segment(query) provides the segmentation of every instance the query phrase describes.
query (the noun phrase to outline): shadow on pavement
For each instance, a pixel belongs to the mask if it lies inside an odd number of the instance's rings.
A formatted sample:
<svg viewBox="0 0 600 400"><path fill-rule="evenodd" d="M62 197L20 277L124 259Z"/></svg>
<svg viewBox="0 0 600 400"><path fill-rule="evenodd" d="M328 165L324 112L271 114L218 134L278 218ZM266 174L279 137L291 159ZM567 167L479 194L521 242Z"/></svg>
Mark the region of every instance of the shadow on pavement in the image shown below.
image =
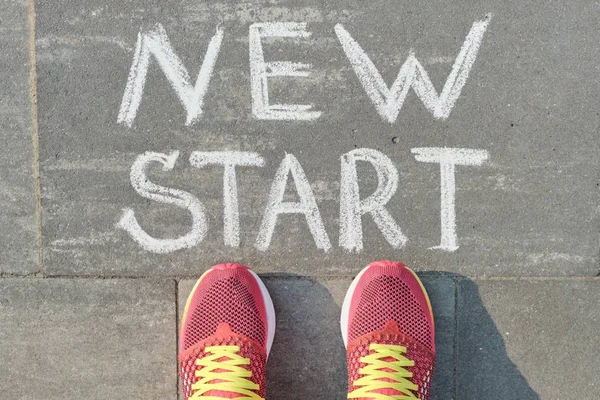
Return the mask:
<svg viewBox="0 0 600 400"><path fill-rule="evenodd" d="M267 398L272 399L291 400L346 399L347 379L345 351L339 326L340 308L333 299L329 289L319 282L310 278L287 274L281 276L264 278L264 281L273 299L277 317L277 328L274 342L269 359L267 382Z"/></svg>
<svg viewBox="0 0 600 400"><path fill-rule="evenodd" d="M264 281L274 301L277 315L277 331L269 360L267 398L291 400L297 399L328 400L346 398L347 388L346 357L339 326L340 309L339 305L351 280L325 278L321 281L302 276L286 274L265 277ZM539 396L533 390L507 355L503 338L482 302L476 283L461 275L436 272L423 272L418 274L423 280L431 298L436 319L437 364L431 400L503 400L507 399L538 400Z"/></svg>
<svg viewBox="0 0 600 400"><path fill-rule="evenodd" d="M458 274L451 274L457 284L457 325L456 329L457 339L457 352L458 358L456 366L457 380L457 399L483 399L498 400L502 399L539 400L539 396L530 386L515 364L510 359L506 352L505 343L492 318L486 309L480 296L477 284L472 280Z"/></svg>

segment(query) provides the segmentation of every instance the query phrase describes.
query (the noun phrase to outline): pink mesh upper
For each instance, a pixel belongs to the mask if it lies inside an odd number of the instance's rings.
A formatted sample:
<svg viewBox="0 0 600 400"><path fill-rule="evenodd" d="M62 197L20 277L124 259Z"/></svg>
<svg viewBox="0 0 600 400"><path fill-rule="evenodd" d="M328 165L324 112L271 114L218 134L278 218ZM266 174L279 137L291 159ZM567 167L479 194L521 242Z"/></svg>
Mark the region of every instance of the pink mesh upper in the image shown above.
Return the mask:
<svg viewBox="0 0 600 400"><path fill-rule="evenodd" d="M267 319L265 306L260 288L256 280L247 267L237 264L221 264L213 267L204 275L192 294L186 314L183 318L180 341L179 365L184 399L187 400L192 394L192 386L197 380L195 374L197 367L195 362L206 355L205 348L211 346L235 345L240 347L239 354L251 361L246 368L252 371L251 380L261 386L257 392L261 397L265 397L267 331ZM242 396L236 393L211 391L204 395L222 398L234 398Z"/></svg>
<svg viewBox="0 0 600 400"><path fill-rule="evenodd" d="M421 400L428 400L435 363L435 337L433 316L428 303L427 295L416 277L402 263L387 261L379 261L370 264L359 279L351 299L348 320L348 342L347 353L349 393L355 390L354 382L361 377L360 368L366 366L359 360L372 352L368 349L371 343L401 345L407 348L406 357L415 362L414 366L406 369L414 374L410 380L418 387L417 394ZM389 395L399 395L394 389L381 389L381 393Z"/></svg>
<svg viewBox="0 0 600 400"><path fill-rule="evenodd" d="M359 370L367 365L360 361L361 358L371 353L369 347L371 343L400 345L407 347L406 357L415 362L414 366L406 369L413 373L412 382L418 386L417 394L420 400L428 400L430 392L431 382L435 365L435 355L427 348L406 335L399 333L396 326L390 329L389 324L387 329L369 334L355 340L348 348L347 353L348 375L348 383L349 393L356 389L354 382L361 377ZM399 393L394 390L380 390L389 395L398 395Z"/></svg>
<svg viewBox="0 0 600 400"><path fill-rule="evenodd" d="M243 335L255 341L266 348L267 334L267 322L265 307L259 287L254 277L247 268L236 264L224 264L212 268L203 278L193 294L183 325L180 341L180 350L184 350L214 334L218 325L222 323L227 323L233 332Z"/></svg>
<svg viewBox="0 0 600 400"><path fill-rule="evenodd" d="M348 330L348 343L363 335L383 329L388 321L393 321L397 324L400 331L435 352L433 316L429 310L426 295L414 275L401 263L388 261L381 261L370 264L370 268L364 272L358 283L351 301Z"/></svg>

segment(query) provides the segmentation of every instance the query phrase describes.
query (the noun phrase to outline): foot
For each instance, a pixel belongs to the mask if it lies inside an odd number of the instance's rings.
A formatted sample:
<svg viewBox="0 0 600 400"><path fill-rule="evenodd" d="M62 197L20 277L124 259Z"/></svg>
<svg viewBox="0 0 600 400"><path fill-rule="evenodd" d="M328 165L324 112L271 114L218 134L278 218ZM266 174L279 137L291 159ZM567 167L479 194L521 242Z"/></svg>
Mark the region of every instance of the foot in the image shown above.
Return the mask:
<svg viewBox="0 0 600 400"><path fill-rule="evenodd" d="M212 267L198 280L187 301L182 318L179 347L179 361L184 400L217 399L233 399L238 398L259 400L265 398L266 362L273 340L275 329L275 315L273 305L267 290L256 274L246 267L238 264L220 264Z"/></svg>
<svg viewBox="0 0 600 400"><path fill-rule="evenodd" d="M418 277L408 268L401 263L388 261L379 261L370 264L356 277L346 295L342 309L341 324L342 334L347 352L348 374L348 398L387 400L412 399L428 400L435 361L435 344L434 321L430 302L426 292Z"/></svg>

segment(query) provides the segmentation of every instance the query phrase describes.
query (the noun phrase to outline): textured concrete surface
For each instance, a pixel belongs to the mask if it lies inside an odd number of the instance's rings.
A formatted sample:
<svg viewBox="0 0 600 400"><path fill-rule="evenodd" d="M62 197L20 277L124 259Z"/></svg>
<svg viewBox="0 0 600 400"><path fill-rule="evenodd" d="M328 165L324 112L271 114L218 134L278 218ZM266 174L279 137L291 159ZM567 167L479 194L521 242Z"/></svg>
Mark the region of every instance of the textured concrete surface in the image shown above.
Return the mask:
<svg viewBox="0 0 600 400"><path fill-rule="evenodd" d="M23 274L39 271L36 214L33 165L34 161L32 138L32 108L30 97L29 74L30 70L29 53L30 31L27 1L11 1L0 3L0 95L0 147L2 156L0 160L0 241L0 273Z"/></svg>
<svg viewBox="0 0 600 400"><path fill-rule="evenodd" d="M600 300L600 280L596 278L585 280L550 280L542 279L520 280L478 280L474 282L468 280L458 283L458 329L457 398L464 399L500 398L537 399L589 399L597 397L599 382L596 365L600 352L595 342L600 322L598 307Z"/></svg>
<svg viewBox="0 0 600 400"><path fill-rule="evenodd" d="M49 275L195 275L198 258L209 264L229 259L249 263L262 272L290 272L308 275L343 275L356 273L367 261L384 257L401 259L420 270L444 270L470 275L594 275L598 273L598 188L600 165L596 135L599 126L597 73L600 57L596 43L598 3L586 0L560 3L485 0L466 2L394 2L378 0L357 4L305 0L268 2L133 1L37 1L37 30L39 118L40 123L44 249L44 266ZM389 85L412 48L439 91L473 22L492 12L492 19L464 89L447 121L434 119L414 93L410 92L395 124L384 123L363 90L333 31L334 25L341 22L366 51ZM368 216L364 218L365 247L361 255L348 254L338 246L340 155L359 146L377 149L389 156L400 172L400 186L388 207L410 241L404 249L394 250L383 238ZM142 101L132 129L116 122L139 30L163 23L174 49L194 77L218 22L226 32L204 103L204 114L199 123L186 128L184 109L156 62L152 60ZM272 98L282 102L312 103L324 114L314 122L259 121L252 118L248 53L248 26L259 21L308 21L311 39L266 41L264 46L267 59L309 62L314 66L310 77L271 79ZM205 240L192 248L160 255L144 251L126 232L115 227L126 207L133 208L142 227L152 236L164 238L184 235L191 225L188 212L180 208L145 199L132 190L128 172L137 155L150 151L166 152L174 150L182 152L172 171L150 170L150 181L196 195L207 209L210 229ZM268 251L260 252L254 246L274 171L286 152L296 155L311 182L333 248L326 254L316 248L303 217L282 215ZM457 232L460 248L454 253L428 249L440 241L439 165L416 162L409 149L424 146L486 149L491 161L479 167L457 167L456 184ZM266 159L265 168L242 168L239 179L242 246L238 249L223 246L222 167L195 169L186 161L193 150L239 150L260 152ZM375 189L373 170L359 169L365 196Z"/></svg>
<svg viewBox="0 0 600 400"><path fill-rule="evenodd" d="M169 280L75 280L53 279L1 279L0 284L0 360L0 385L3 399L59 399L74 398L97 399L123 398L132 399L176 399L175 332L175 283Z"/></svg>
<svg viewBox="0 0 600 400"><path fill-rule="evenodd" d="M196 278L214 262L241 261L263 274L276 304L279 324L269 367L269 398L345 398L346 388L344 353L338 323L341 301L352 278L367 262L383 258L398 259L421 272L436 314L438 356L431 400L588 399L598 398L597 347L600 255L599 86L598 1L586 0L566 2L477 0L468 2L375 0L367 2L292 0L233 2L221 1L14 0L0 3L0 341L0 386L3 399L176 399L176 316ZM471 24L489 12L493 15L471 73L448 119L436 121L411 89L395 123L383 122L359 82L334 33L334 25L341 22L371 58L387 84L391 84L412 48L438 91L442 88ZM368 216L363 218L365 249L358 255L340 250L340 155L363 146L387 154L399 171L399 188L387 207L409 240L404 249L392 249ZM219 23L225 34L198 124L185 126L185 109L153 59L141 104L132 128L116 122L139 31L148 29L161 22L176 52L193 78L197 75L209 41ZM247 29L252 23L267 21L308 22L309 39L263 40L266 59L311 63L313 73L307 78L269 78L269 93L274 102L311 104L324 114L314 122L259 121L252 117ZM133 209L143 229L157 238L174 238L187 232L191 222L186 210L140 197L130 183L130 168L140 153L177 151L181 153L172 171L149 168L149 181L193 194L204 204L209 220L209 232L202 243L170 254L154 254L142 249L117 224L125 207ZM333 248L327 254L317 249L303 217L282 215L268 250L258 251L255 242L276 168L286 153L294 154L305 169ZM489 163L456 169L457 252L431 250L440 240L440 167L415 161L410 150L416 147L456 147L488 150ZM194 151L242 150L261 153L265 167L238 169L241 248L223 246L223 168L191 168L189 154ZM362 198L376 190L376 172L358 165ZM36 192L36 169L40 169L41 194ZM290 188L285 201L293 201L297 194Z"/></svg>
<svg viewBox="0 0 600 400"><path fill-rule="evenodd" d="M347 387L346 356L339 324L342 301L352 280L350 277L325 279L289 275L291 276L266 276L264 281L272 297L276 309L277 327L274 343L270 355L268 369L268 397L274 399L346 399ZM454 315L455 293L453 280L445 277L434 277L426 275L423 280L431 299L436 321L436 330L437 361L431 400L449 399L454 393ZM179 314L181 315L186 300L196 280L184 280L179 282Z"/></svg>

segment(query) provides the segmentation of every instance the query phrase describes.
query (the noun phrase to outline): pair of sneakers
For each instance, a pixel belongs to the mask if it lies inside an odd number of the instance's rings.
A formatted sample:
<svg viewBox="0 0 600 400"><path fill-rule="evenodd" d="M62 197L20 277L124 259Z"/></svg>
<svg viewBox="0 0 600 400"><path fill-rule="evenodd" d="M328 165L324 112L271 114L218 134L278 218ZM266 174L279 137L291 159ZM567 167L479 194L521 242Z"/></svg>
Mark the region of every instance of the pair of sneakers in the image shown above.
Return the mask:
<svg viewBox="0 0 600 400"><path fill-rule="evenodd" d="M354 279L347 293L342 307L341 324L342 335L347 354L348 382L348 398L382 400L416 399L427 400L435 362L434 323L430 301L422 284L414 272L401 263L388 261L379 261L370 264ZM271 298L265 286L258 276L247 267L237 264L221 264L212 267L198 280L186 303L181 323L179 364L184 400L209 400L228 399L259 400L265 398L266 364L275 334L275 312Z"/></svg>

